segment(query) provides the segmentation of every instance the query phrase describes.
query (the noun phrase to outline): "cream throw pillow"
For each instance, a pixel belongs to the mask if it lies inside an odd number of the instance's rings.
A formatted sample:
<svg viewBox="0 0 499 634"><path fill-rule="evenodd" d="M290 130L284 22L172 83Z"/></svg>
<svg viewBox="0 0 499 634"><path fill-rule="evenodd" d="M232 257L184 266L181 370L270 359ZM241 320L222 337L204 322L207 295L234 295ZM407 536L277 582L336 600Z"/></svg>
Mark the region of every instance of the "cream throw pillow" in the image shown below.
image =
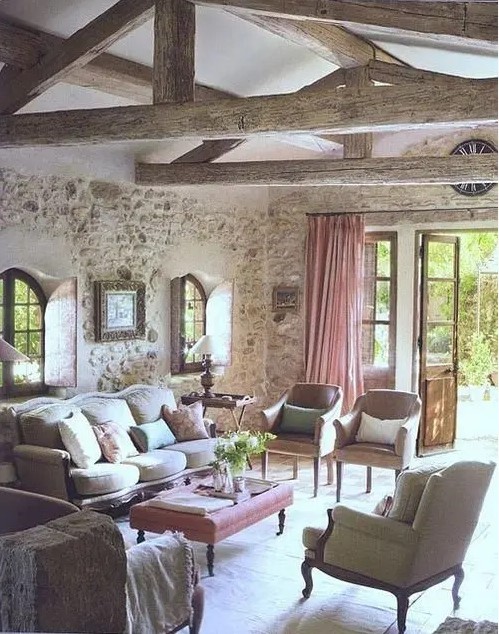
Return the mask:
<svg viewBox="0 0 499 634"><path fill-rule="evenodd" d="M361 423L356 438L356 442L364 442L394 445L397 434L401 426L405 423L406 419L379 419L362 412L361 415Z"/></svg>
<svg viewBox="0 0 499 634"><path fill-rule="evenodd" d="M71 456L72 461L80 468L87 468L96 463L102 456L100 447L90 424L81 411L75 411L71 417L63 420L59 421L58 425L63 444Z"/></svg>

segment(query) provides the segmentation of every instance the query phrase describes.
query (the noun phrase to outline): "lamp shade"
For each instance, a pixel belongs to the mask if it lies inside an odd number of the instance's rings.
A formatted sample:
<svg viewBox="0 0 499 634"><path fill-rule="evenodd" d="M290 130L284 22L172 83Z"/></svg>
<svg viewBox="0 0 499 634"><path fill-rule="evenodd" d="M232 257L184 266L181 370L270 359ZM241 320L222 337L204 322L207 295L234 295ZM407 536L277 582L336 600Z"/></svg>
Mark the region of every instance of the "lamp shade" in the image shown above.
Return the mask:
<svg viewBox="0 0 499 634"><path fill-rule="evenodd" d="M214 337L210 335L203 335L194 345L189 351L191 354L195 354L212 355L216 352L216 348L215 344Z"/></svg>
<svg viewBox="0 0 499 634"><path fill-rule="evenodd" d="M0 361L7 361L11 362L22 361L31 361L27 356L20 352L8 343L0 336Z"/></svg>

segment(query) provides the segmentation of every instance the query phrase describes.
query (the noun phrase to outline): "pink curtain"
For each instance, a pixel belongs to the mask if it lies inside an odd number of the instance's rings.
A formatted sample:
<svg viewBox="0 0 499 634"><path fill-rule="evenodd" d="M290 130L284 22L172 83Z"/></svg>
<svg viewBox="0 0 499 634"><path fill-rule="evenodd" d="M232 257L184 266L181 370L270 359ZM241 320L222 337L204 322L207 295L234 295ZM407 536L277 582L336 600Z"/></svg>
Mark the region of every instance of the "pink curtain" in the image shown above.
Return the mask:
<svg viewBox="0 0 499 634"><path fill-rule="evenodd" d="M364 241L364 220L362 215L341 214L326 216L309 216L306 250L305 303L306 316L305 327L305 355L306 381L335 384L342 387L344 394L343 411L349 411L357 396L363 392L362 359L362 308Z"/></svg>

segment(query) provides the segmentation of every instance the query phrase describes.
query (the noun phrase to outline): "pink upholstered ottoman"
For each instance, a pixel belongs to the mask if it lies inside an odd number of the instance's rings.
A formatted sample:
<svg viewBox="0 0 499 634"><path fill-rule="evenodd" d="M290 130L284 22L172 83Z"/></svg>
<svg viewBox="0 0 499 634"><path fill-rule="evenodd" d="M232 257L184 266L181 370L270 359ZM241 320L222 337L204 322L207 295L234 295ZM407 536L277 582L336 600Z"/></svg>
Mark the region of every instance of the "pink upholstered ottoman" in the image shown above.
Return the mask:
<svg viewBox="0 0 499 634"><path fill-rule="evenodd" d="M214 545L224 539L268 517L274 513L278 513L278 535L283 534L285 519L285 508L293 504L293 487L288 484L279 484L271 489L232 506L206 515L198 515L163 509L152 505L148 501L132 506L130 513L130 527L138 530L137 543L144 541L144 531L159 533L169 530L177 530L183 532L188 539L207 544L207 562L209 575L213 577L214 557Z"/></svg>

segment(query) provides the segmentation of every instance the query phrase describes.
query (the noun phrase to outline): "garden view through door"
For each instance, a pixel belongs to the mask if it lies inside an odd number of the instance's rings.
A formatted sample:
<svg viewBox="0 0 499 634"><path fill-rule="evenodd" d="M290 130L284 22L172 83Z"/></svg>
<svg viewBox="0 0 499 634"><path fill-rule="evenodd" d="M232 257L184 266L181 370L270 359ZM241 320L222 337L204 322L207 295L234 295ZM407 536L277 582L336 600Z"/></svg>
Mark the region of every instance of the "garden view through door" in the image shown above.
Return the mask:
<svg viewBox="0 0 499 634"><path fill-rule="evenodd" d="M419 352L419 389L423 405L418 445L419 455L453 448L456 435L457 391L457 330L459 274L459 238L455 236L422 234L421 239L420 315L418 344Z"/></svg>

